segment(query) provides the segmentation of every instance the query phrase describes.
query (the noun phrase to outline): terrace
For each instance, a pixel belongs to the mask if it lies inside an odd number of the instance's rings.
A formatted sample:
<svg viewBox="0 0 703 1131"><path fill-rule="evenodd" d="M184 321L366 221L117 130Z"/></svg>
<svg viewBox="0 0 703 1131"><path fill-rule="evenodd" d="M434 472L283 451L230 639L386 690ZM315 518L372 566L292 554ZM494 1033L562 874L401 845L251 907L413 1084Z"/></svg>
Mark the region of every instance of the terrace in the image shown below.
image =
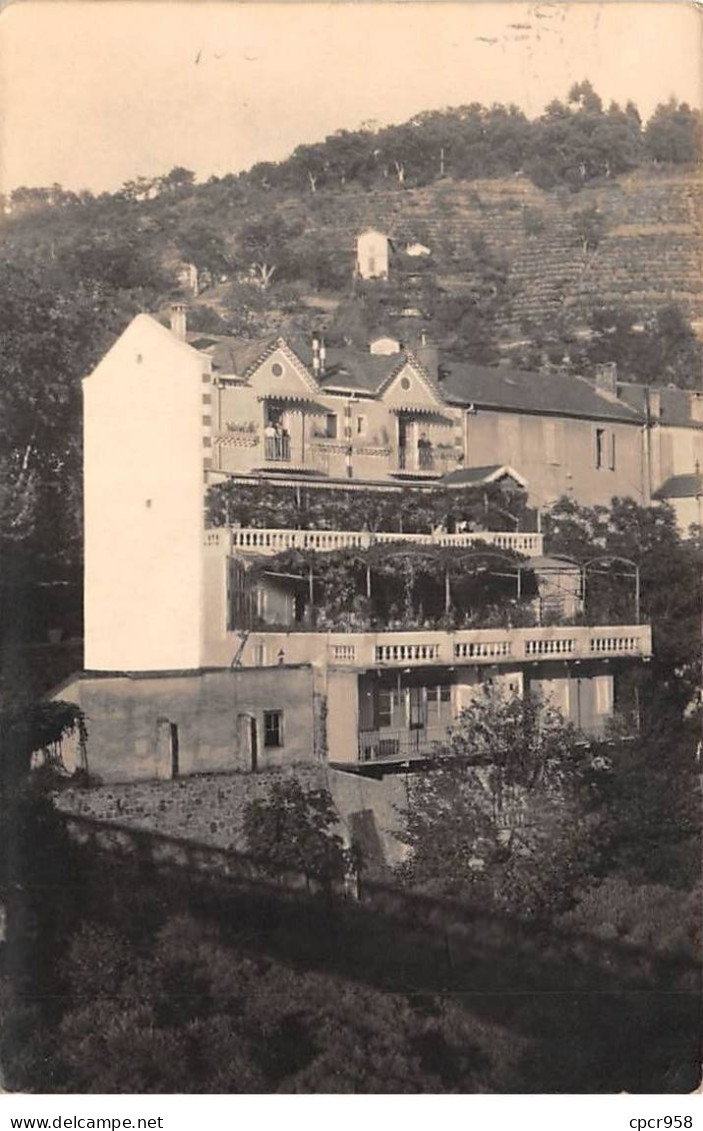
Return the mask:
<svg viewBox="0 0 703 1131"><path fill-rule="evenodd" d="M257 537L251 531L264 531L278 540L277 549L290 548L281 543L284 530L295 536L302 532L311 535L327 533L350 535L351 540L360 535L419 535L430 537L441 530L448 536L467 532L506 537L504 533L540 535L539 513L527 506L524 493L498 484L452 488L431 483L421 488L398 485L392 489L367 489L361 486L327 488L312 483L293 487L262 483L225 482L211 487L208 496L208 523L210 528L245 532L241 537L251 539Z"/></svg>
<svg viewBox="0 0 703 1131"><path fill-rule="evenodd" d="M336 667L365 670L452 667L463 665L510 667L556 661L565 661L576 664L594 660L649 659L652 653L651 627L647 625L586 626L513 628L502 632L490 629L434 631L278 633L251 632L240 660L243 665L292 663L329 664Z"/></svg>
<svg viewBox="0 0 703 1131"><path fill-rule="evenodd" d="M511 629L559 625L640 624L639 579L636 566L619 558L597 559L582 566L568 559L530 557L483 541L484 534L422 536L375 535L368 532L251 531L210 531L205 539L229 559L229 630L318 632L410 632L469 629Z"/></svg>
<svg viewBox="0 0 703 1131"><path fill-rule="evenodd" d="M429 533L413 533L360 530L299 530L286 528L222 527L207 531L206 546L222 546L229 552L240 552L261 555L275 555L288 550L327 552L343 549L368 549L376 545L401 542L407 545L467 548L483 544L498 549L511 551L529 557L543 555L543 534L534 532L504 531L466 531L451 533L438 529Z"/></svg>

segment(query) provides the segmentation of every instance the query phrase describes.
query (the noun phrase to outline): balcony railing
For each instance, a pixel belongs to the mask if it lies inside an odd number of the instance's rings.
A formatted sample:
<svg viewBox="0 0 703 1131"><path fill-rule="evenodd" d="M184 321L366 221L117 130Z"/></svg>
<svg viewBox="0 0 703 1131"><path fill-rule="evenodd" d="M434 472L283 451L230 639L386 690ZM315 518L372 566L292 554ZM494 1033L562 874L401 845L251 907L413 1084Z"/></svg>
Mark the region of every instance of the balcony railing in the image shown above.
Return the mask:
<svg viewBox="0 0 703 1131"><path fill-rule="evenodd" d="M306 530L266 528L232 528L229 536L232 549L259 554L275 554L292 548L325 552L338 549L355 548L365 549L375 544L401 541L410 544L466 548L482 543L504 550L510 550L528 556L541 556L543 552L543 535L538 533L485 531L448 534L443 532L436 532L425 534L406 534L391 532ZM214 532L208 531L206 537Z"/></svg>
<svg viewBox="0 0 703 1131"><path fill-rule="evenodd" d="M434 470L435 464L433 449L429 446L419 446L418 449L417 458L418 469L422 471L427 471Z"/></svg>
<svg viewBox="0 0 703 1131"><path fill-rule="evenodd" d="M358 738L358 758L360 762L383 761L403 761L431 757L436 751L439 744L446 742L448 727L435 727L414 731L404 728L360 732Z"/></svg>
<svg viewBox="0 0 703 1131"><path fill-rule="evenodd" d="M434 448L430 445L420 445L416 448L401 445L398 449L398 470L406 472L435 472L437 468Z"/></svg>
<svg viewBox="0 0 703 1131"><path fill-rule="evenodd" d="M291 451L290 436L265 436L265 459L271 461L281 461L290 462L291 456Z"/></svg>
<svg viewBox="0 0 703 1131"><path fill-rule="evenodd" d="M652 655L651 627L645 626L589 626L470 630L340 633L292 632L250 633L251 646L243 662L252 662L257 642L265 643L269 657L283 656L283 662L346 667L358 670L472 665L513 665L558 661L580 661L621 658L647 659Z"/></svg>

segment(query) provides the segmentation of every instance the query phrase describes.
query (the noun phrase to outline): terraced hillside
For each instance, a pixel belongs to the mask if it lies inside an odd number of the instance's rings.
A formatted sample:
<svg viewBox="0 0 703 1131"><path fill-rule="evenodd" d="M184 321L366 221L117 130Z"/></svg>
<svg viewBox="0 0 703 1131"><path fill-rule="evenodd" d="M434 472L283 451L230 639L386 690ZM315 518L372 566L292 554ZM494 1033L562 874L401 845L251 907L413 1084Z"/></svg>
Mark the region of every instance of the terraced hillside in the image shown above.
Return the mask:
<svg viewBox="0 0 703 1131"><path fill-rule="evenodd" d="M703 317L703 180L697 171L637 171L622 179L589 187L577 194L561 190L543 193L524 177L458 183L445 181L418 189L326 194L307 200L305 208L308 230L318 233L324 244L353 259L355 233L368 225L379 227L400 243L421 237L431 244L450 244L459 257L468 250L473 236L482 235L490 248L502 253L508 261L513 292L513 328L525 320L538 323L564 307L573 311L575 322L589 304L623 303L647 311L673 301L682 305L694 320ZM585 252L574 225L580 212L597 207L604 231L596 248ZM301 200L289 199L280 203L278 209L286 219L301 218ZM451 289L461 289L461 276L442 273L443 284Z"/></svg>

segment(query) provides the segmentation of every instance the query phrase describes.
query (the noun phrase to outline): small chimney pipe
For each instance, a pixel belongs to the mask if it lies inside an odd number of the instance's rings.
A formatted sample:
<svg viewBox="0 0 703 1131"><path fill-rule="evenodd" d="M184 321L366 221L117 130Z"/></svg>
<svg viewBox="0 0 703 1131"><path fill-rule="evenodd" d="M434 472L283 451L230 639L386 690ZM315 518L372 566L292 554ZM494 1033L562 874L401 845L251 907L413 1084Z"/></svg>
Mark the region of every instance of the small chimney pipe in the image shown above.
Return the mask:
<svg viewBox="0 0 703 1131"><path fill-rule="evenodd" d="M320 372L321 367L320 350L320 341L317 334L313 332L312 339L312 365L313 373L317 376Z"/></svg>
<svg viewBox="0 0 703 1131"><path fill-rule="evenodd" d="M171 305L170 314L170 328L175 337L182 341L186 341L187 323L187 308L185 304L181 303L175 303Z"/></svg>
<svg viewBox="0 0 703 1131"><path fill-rule="evenodd" d="M617 383L618 379L617 364L614 362L602 363L596 366L595 377L596 386L600 391L612 396L617 396Z"/></svg>

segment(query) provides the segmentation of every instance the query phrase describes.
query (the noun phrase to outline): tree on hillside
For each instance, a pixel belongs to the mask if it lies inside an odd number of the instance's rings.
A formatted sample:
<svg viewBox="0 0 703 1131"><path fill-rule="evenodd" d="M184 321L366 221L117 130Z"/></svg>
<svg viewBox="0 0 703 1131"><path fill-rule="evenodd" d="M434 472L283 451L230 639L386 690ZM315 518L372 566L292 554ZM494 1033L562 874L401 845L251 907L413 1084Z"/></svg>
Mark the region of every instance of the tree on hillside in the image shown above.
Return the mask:
<svg viewBox="0 0 703 1131"><path fill-rule="evenodd" d="M617 742L605 752L612 772L598 778L599 838L611 874L625 878L632 884L652 883L665 884L671 888L690 888L701 879L701 778L699 761L696 754L699 731L692 719L678 726L669 718L657 719L649 716L646 725L634 741Z"/></svg>
<svg viewBox="0 0 703 1131"><path fill-rule="evenodd" d="M160 192L173 196L182 196L192 192L195 184L195 173L181 166L175 166L165 175L160 178L158 183Z"/></svg>
<svg viewBox="0 0 703 1131"><path fill-rule="evenodd" d="M288 873L303 873L308 884L314 880L326 886L342 880L349 866L348 854L338 833L339 818L330 795L326 789L305 789L296 778L290 778L272 784L266 796L249 802L244 811L244 834L248 850L258 863L276 877Z"/></svg>
<svg viewBox="0 0 703 1131"><path fill-rule="evenodd" d="M572 228L580 243L584 255L597 249L605 232L605 224L604 217L595 204L572 214Z"/></svg>
<svg viewBox="0 0 703 1131"><path fill-rule="evenodd" d="M537 369L546 359L560 366L568 364L571 370L588 377L594 377L598 365L615 362L621 380L656 385L674 384L681 388L698 389L703 368L703 346L697 339L688 315L678 304L670 303L651 313L643 313L626 305L591 308L586 317L589 334L584 337L575 335L573 321L563 312L523 327L531 342L512 353L516 364L527 369ZM589 238L590 220L585 216L582 238Z"/></svg>
<svg viewBox="0 0 703 1131"><path fill-rule="evenodd" d="M575 730L557 711L532 696L505 695L486 686L462 712L446 745L439 747L432 772L408 778L408 799L400 838L410 851L401 872L407 882L521 914L540 915L569 905L577 886L595 864L590 813L584 798L591 766Z"/></svg>
<svg viewBox="0 0 703 1131"><path fill-rule="evenodd" d="M679 104L673 97L669 102L659 104L647 124L644 133L644 140L647 152L655 161L676 164L694 164L700 157L703 137L701 113L684 102Z"/></svg>
<svg viewBox="0 0 703 1131"><path fill-rule="evenodd" d="M195 219L182 227L174 238L179 251L185 261L194 264L199 271L205 271L215 279L231 270L232 263L227 244L219 227L213 222L199 219Z"/></svg>
<svg viewBox="0 0 703 1131"><path fill-rule="evenodd" d="M599 115L602 111L602 100L596 92L589 80L583 80L580 82L574 83L570 89L568 95L568 100L569 104L587 112Z"/></svg>
<svg viewBox="0 0 703 1131"><path fill-rule="evenodd" d="M235 263L250 271L253 279L260 290L267 291L274 281L274 276L277 282L297 275L297 269L290 252L291 241L302 232L302 224L287 224L278 214L267 219L263 218L249 222L238 233Z"/></svg>
<svg viewBox="0 0 703 1131"><path fill-rule="evenodd" d="M580 371L589 374L598 363L616 362L621 378L648 384L666 384L673 383L682 388L698 389L703 368L703 347L696 337L687 314L676 303L669 303L647 316L627 308L605 308L592 311L589 319L593 333L589 341L583 343L573 360Z"/></svg>
<svg viewBox="0 0 703 1131"><path fill-rule="evenodd" d="M588 181L599 177L616 175L636 166L641 158L641 136L639 119L631 113L623 112L615 102L605 112L600 98L587 80L572 87L566 104L556 100L549 104L544 113L533 125L532 140L525 169L538 186L547 189L564 183L576 192Z"/></svg>

